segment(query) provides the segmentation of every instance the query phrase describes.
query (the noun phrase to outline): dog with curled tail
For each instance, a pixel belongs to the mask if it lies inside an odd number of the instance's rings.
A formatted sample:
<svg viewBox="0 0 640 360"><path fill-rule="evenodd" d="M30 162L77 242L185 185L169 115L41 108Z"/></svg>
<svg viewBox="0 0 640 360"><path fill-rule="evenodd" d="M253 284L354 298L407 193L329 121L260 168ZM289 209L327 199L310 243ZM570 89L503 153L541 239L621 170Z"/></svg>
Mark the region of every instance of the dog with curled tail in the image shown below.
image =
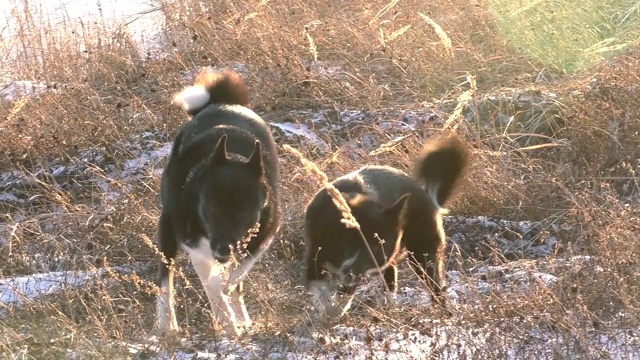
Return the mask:
<svg viewBox="0 0 640 360"><path fill-rule="evenodd" d="M230 69L220 73L202 72L193 85L185 88L175 96L174 102L182 107L191 119L180 128L161 179L161 193L162 209L158 226L159 248L163 258L160 263L159 282L160 291L157 300L157 324L162 332L178 330L173 293L174 281L173 264L179 250L185 251L189 256L209 300L214 317L219 324L232 333L239 334L252 325L243 298L243 280L253 265L268 248L278 231L281 219L279 193L280 174L277 149L269 127L265 121L248 107L248 91L239 74Z"/></svg>
<svg viewBox="0 0 640 360"><path fill-rule="evenodd" d="M444 207L450 199L467 166L470 152L464 142L455 135L440 137L426 143L415 164L413 177L389 166L369 165L338 178L332 184L346 201L352 214L359 225L359 229L343 222L343 217L326 187L318 191L306 208L305 217L306 265L305 283L312 296L314 306L323 315L336 316L347 310L338 308L329 275L337 275L340 280L339 292L352 295L362 275L381 274L387 289L388 301L394 304L397 285L397 264L403 257L408 257L411 266L432 292L434 300L438 301L445 290L445 254L446 238L442 223L442 217L447 211Z"/></svg>

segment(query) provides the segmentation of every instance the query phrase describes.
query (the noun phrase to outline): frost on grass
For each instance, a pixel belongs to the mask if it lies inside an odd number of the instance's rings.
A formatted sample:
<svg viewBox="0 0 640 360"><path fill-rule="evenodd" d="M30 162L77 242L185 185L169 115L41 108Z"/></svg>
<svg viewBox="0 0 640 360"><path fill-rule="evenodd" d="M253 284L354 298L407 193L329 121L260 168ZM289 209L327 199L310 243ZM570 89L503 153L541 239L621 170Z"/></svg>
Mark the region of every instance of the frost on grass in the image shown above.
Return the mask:
<svg viewBox="0 0 640 360"><path fill-rule="evenodd" d="M41 296L52 294L63 291L67 289L79 287L102 278L107 273L103 268L91 271L65 271L53 272L6 278L0 278L0 305L21 304L27 301L36 299Z"/></svg>
<svg viewBox="0 0 640 360"><path fill-rule="evenodd" d="M501 266L481 266L470 270L464 276L455 270L448 273L451 283L448 293L454 314L452 318L433 319L419 316L410 322L372 321L355 325L346 320L335 326L320 329L301 324L283 334L257 335L238 341L221 338L214 341L206 341L207 335L182 339L178 347L169 351L161 350L159 338L149 338L142 342L122 344L134 359L282 359L423 359L429 357L441 359L495 358L508 359L521 359L536 354L536 359L555 359L561 355L569 358L587 351L600 355L607 354L609 359L638 359L640 352L640 329L633 328L621 329L605 333L592 329L584 329L585 338L577 342L573 335L557 331L550 327L516 324L507 319L497 325L477 324L456 313L462 307L478 307L476 311L482 311L482 297L491 294L524 293L555 285L558 278L554 275L537 270L546 266L537 262L548 260L518 261ZM411 311L432 306L423 286L414 280L399 288L397 306L402 311ZM381 297L382 284L374 279L358 289L352 312L364 312L374 297ZM555 261L558 267L585 266L590 261L582 256ZM401 278L406 278L407 266L402 271ZM375 313L382 310L374 305ZM553 269L552 264L545 265Z"/></svg>
<svg viewBox="0 0 640 360"><path fill-rule="evenodd" d="M30 81L11 81L0 85L0 102L12 102L22 97L29 97L38 96L55 89L44 83L38 83Z"/></svg>
<svg viewBox="0 0 640 360"><path fill-rule="evenodd" d="M53 161L45 166L36 167L31 169L13 170L0 173L0 189L3 194L0 198L0 204L22 207L29 205L30 191L41 182L48 183L54 182L56 187L66 191L85 190L89 188L96 188L105 193L105 199L118 199L120 190L112 189L111 182L116 181L132 186L152 176L160 176L166 157L170 153L172 142L166 142L166 134L147 132L105 147L98 147L82 150L79 155L71 159L63 158ZM375 126L393 123L394 132L401 134L407 131L397 124L416 125L419 120L430 121L432 114L427 113L420 115L414 112L380 113L350 109L341 111L329 110L316 112L304 111L292 111L287 118L293 121L270 121L274 135L283 138L285 142L294 142L298 141L306 146L314 146L327 155L331 150L329 143L336 143L342 146L353 147L356 153L366 153L379 147L382 143L374 137L364 134L353 140L345 139L343 135L355 128L365 126ZM113 160L113 153L118 153L121 160Z"/></svg>
<svg viewBox="0 0 640 360"><path fill-rule="evenodd" d="M585 330L587 338L578 343L571 334L561 333L549 328L519 326L518 335L514 338L511 320L505 320L504 326L492 326L472 323L455 314L455 309L461 306L481 306L482 302L477 295L479 291L498 284L518 283L517 287L492 288L494 293L533 291L537 287L552 286L557 278L553 275L533 270L544 267L534 262L544 260L528 260L499 266L483 266L472 269L464 276L454 271L449 272L451 284L449 295L454 311L454 318L436 319L417 317L410 323L388 321L349 325L348 321L328 328L320 329L301 324L284 333L252 334L240 341L223 337L212 339L211 334L204 333L181 339L178 346L167 350L162 339L152 336L134 341L115 341L110 346L127 352L132 359L301 359L421 359L431 355L436 358L457 359L473 358L480 356L491 358L520 359L534 353L538 359L550 359L584 352L586 347L597 354L607 354L609 359L638 359L636 354L640 354L640 329L628 328L605 333L590 329ZM101 278L104 270L85 272L59 272L4 279L0 281L0 298L5 305L35 299L39 296L78 287ZM412 280L398 292L398 305L400 309L413 310L432 306L423 286ZM358 302L368 302L367 297L379 296L382 284L374 280L361 287L357 293ZM560 266L587 266L590 259L582 256L558 261ZM406 279L407 266L400 277ZM356 303L355 312L361 311Z"/></svg>
<svg viewBox="0 0 640 360"><path fill-rule="evenodd" d="M315 145L325 150L329 150L329 146L323 141L311 130L307 126L303 124L299 124L288 122L284 123L271 123L270 125L278 128L284 132L288 136L295 135L306 139Z"/></svg>
<svg viewBox="0 0 640 360"><path fill-rule="evenodd" d="M447 232L450 236L451 241L449 245L455 247L454 251L459 252L463 255L483 258L490 255L496 249L508 259L547 257L555 254L558 250L558 235L570 229L558 226L554 224L548 225L540 222L526 221L512 221L481 216L471 217L445 216L444 221Z"/></svg>
<svg viewBox="0 0 640 360"><path fill-rule="evenodd" d="M411 324L400 324L392 321L358 326L346 323L322 330L299 325L291 333L268 336L253 334L241 342L223 338L217 341L184 339L179 347L169 352L162 351L159 339L133 340L113 345L130 353L132 358L159 359L345 359L420 359L429 354L452 359L476 357L518 359L531 354L538 354L541 359L552 359L558 354L572 354L574 344L568 334L555 332L549 329L523 329L516 340L508 330L465 323L459 316L448 323L421 317ZM444 225L451 240L448 253L480 261L488 259L496 252L513 261L500 265L480 265L448 271L449 285L447 292L453 309L476 310L483 305L483 297L512 293L527 294L554 286L559 282L560 270L592 265L589 258L556 259L552 267L549 258L556 254L559 235L565 229L536 222L518 222L486 217L468 217L446 216ZM0 172L0 203L15 208L28 208L34 188L45 182L63 190L71 191L93 188L103 195L92 221L101 221L101 214L120 201L124 192L159 176L172 145L163 134L149 132L112 145L111 149L101 148L85 149L74 159L62 159L39 168ZM396 139L419 126L421 121L439 122L442 118L434 112L364 111L351 110L319 112L292 111L286 121L271 121L274 132L287 142L298 140L305 146L315 145L320 151L329 152L327 144L332 143L354 150L350 157L368 153L380 146L379 139L365 134L350 139L343 134L363 126L375 126L386 129L389 138ZM18 306L39 296L78 287L101 278L102 270L86 272L63 271L0 279L1 302ZM637 328L606 334L591 332L589 343L598 351L607 351L612 359L629 359L628 354L640 353ZM399 309L418 309L433 306L424 285L414 278L409 281L400 280L397 301ZM375 279L364 283L357 291L352 307L354 312L381 305L382 284ZM12 232L21 222L29 220L16 214L11 214L11 222L0 223L0 247L6 248L11 245ZM55 234L46 220L38 220L43 230ZM408 278L408 266L401 268L402 279ZM120 154L119 161L112 160L114 151ZM32 254L34 259L41 259L44 254ZM207 338L207 333L198 338Z"/></svg>

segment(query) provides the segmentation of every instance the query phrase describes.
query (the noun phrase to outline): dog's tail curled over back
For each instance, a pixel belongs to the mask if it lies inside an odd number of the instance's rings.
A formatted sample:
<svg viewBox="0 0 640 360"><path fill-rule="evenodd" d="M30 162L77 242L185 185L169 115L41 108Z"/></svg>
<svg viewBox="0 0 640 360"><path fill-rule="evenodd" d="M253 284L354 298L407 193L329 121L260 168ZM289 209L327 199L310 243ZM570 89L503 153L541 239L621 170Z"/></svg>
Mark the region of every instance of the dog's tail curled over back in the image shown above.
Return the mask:
<svg viewBox="0 0 640 360"><path fill-rule="evenodd" d="M443 208L455 190L455 189L468 165L470 155L470 151L467 146L460 138L455 135L446 135L430 141L426 143L417 160L414 170L416 178L425 182L426 187L425 189L433 201L435 206L439 208Z"/></svg>
<svg viewBox="0 0 640 360"><path fill-rule="evenodd" d="M193 116L210 104L223 104L248 106L249 99L247 87L237 72L231 69L227 69L222 72L203 71L197 77L193 85L186 87L174 96L173 102L183 108L189 115Z"/></svg>

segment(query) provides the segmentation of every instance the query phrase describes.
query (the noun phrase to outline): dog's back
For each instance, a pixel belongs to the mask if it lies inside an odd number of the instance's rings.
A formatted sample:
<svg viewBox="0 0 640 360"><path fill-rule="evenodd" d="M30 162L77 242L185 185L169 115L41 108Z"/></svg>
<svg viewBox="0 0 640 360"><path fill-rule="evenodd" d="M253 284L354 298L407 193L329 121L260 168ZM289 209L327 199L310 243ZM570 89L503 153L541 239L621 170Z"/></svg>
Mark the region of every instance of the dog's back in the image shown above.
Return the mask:
<svg viewBox="0 0 640 360"><path fill-rule="evenodd" d="M321 189L307 206L305 217L305 228L307 240L318 245L308 247L307 262L311 262L311 258L315 257L316 267L309 269L308 278L313 278L318 267L327 266L332 272L351 273L355 275L362 275L375 268L383 268L395 249L400 215L404 204L398 202L404 197L407 208L423 214L437 209L428 198L422 187L408 175L401 171L387 166L369 165L338 178L331 183L342 194L359 224L360 230L365 237L372 253L363 248L365 243L358 231L346 227L341 221L342 215L335 205L327 189ZM321 252L315 253L317 247L323 248ZM357 258L353 257L358 252Z"/></svg>

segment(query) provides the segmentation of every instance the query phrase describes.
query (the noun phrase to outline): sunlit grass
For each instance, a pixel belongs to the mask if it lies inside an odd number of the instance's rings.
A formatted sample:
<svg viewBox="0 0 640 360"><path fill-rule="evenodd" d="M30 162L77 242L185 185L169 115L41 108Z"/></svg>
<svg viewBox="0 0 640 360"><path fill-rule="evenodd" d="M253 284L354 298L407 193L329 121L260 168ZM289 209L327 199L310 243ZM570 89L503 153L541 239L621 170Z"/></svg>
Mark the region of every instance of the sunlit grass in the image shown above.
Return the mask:
<svg viewBox="0 0 640 360"><path fill-rule="evenodd" d="M496 17L501 32L514 47L535 57L548 66L572 73L592 66L603 60L630 48L637 44L640 36L640 1L634 0L522 0L518 1L506 0L488 0L489 6Z"/></svg>

